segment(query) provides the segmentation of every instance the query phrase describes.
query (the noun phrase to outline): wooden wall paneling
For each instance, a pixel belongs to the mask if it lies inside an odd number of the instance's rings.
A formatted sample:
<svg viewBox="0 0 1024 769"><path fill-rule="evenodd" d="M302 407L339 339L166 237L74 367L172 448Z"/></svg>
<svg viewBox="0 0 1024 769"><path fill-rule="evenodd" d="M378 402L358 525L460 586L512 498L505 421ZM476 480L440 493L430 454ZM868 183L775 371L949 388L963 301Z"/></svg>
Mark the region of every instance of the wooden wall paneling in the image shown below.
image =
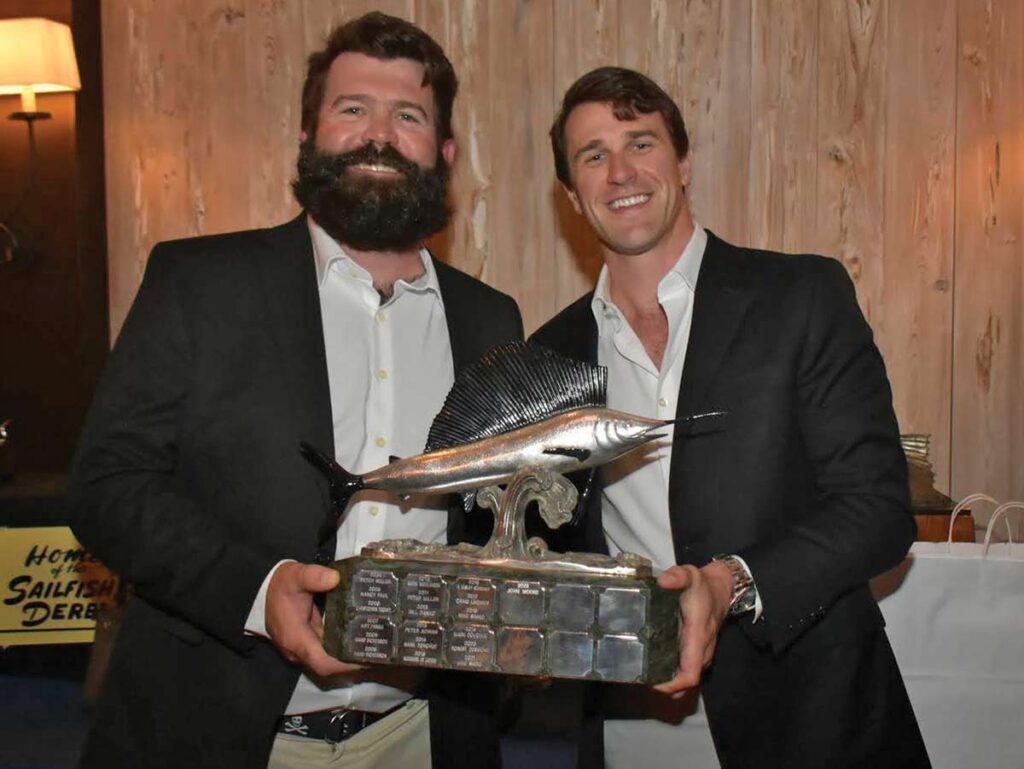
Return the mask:
<svg viewBox="0 0 1024 769"><path fill-rule="evenodd" d="M226 232L251 227L250 184L256 185L249 167L250 159L258 156L256 135L252 128L253 118L260 113L250 101L246 72L252 64L247 57L247 31L255 15L255 3L247 7L241 0L225 3L221 0L195 0L189 3L185 25L190 53L187 58L177 57L169 64L179 70L184 89L181 112L176 118L185 137L182 160L186 174L190 211L189 234Z"/></svg>
<svg viewBox="0 0 1024 769"><path fill-rule="evenodd" d="M614 63L646 74L657 80L651 69L652 55L660 57L666 49L652 44L652 40L656 39L654 30L656 22L660 22L663 33L676 37L682 32L677 26L666 22L661 16L665 7L663 0L620 0L618 11L618 47ZM658 82L667 89L666 84Z"/></svg>
<svg viewBox="0 0 1024 769"><path fill-rule="evenodd" d="M111 338L115 337L135 295L151 247L157 240L195 234L184 163L188 95L180 64L190 50L188 32L191 8L150 0L144 1L110 0L103 6L103 26L106 170L108 189L107 223L108 227Z"/></svg>
<svg viewBox="0 0 1024 769"><path fill-rule="evenodd" d="M754 0L752 7L750 174L750 221L749 246L794 252L809 250L813 241L818 159L817 144L817 72L818 0Z"/></svg>
<svg viewBox="0 0 1024 769"><path fill-rule="evenodd" d="M1024 6L1016 0L961 0L958 9L959 49L957 80L957 124L956 259L954 280L952 486L956 497L981 490L999 499L1024 498L1024 397L1024 355L1024 257L1024 211L1021 204L1024 199L1024 57L1020 43L1024 36Z"/></svg>
<svg viewBox="0 0 1024 769"><path fill-rule="evenodd" d="M688 5L674 0L620 0L619 16L620 22L618 59L619 65L641 71L653 79L683 107L683 46L686 41L687 28L684 23ZM683 116L689 126L685 109Z"/></svg>
<svg viewBox="0 0 1024 769"><path fill-rule="evenodd" d="M281 0L261 1L247 4L247 20L244 83L247 99L243 136L247 150L244 167L234 172L246 174L249 180L248 202L250 226L268 226L286 221L298 213L299 208L291 194L289 182L295 177L295 164L301 128L301 89L305 74L304 10L301 4Z"/></svg>
<svg viewBox="0 0 1024 769"><path fill-rule="evenodd" d="M872 322L886 361L901 431L931 434L931 459L938 489L949 492L954 216L956 90L950 86L956 80L956 0L901 0L888 7L884 225L883 234L884 269L879 300Z"/></svg>
<svg viewBox="0 0 1024 769"><path fill-rule="evenodd" d="M553 5L529 0L495 0L490 4L489 23L485 31L489 53L486 66L490 67L490 147L493 184L491 205L494 215L488 217L489 246L483 275L488 282L518 298L525 324L528 333L550 317L558 307L551 288L550 263L554 253L554 214L550 192L551 169L545 153L545 133L554 115L553 78Z"/></svg>
<svg viewBox="0 0 1024 769"><path fill-rule="evenodd" d="M556 42L554 47L553 118L559 109L566 90L581 76L598 67L620 64L620 0L593 0L585 3L555 3L554 27L556 31ZM594 286L602 264L600 244L582 215L575 212L555 174L549 138L550 122L538 140L538 151L547 165L546 186L538 179L538 192L550 194L550 205L556 213L556 238L549 271L553 281L553 299L556 310L567 305ZM640 5L626 5L627 12L633 12Z"/></svg>
<svg viewBox="0 0 1024 769"><path fill-rule="evenodd" d="M454 212L451 225L427 244L433 252L454 266L476 277L487 280L490 239L489 218L495 215L492 203L491 163L492 147L490 98L491 69L487 62L496 53L489 50L486 35L490 20L488 0L418 0L416 11L417 22L445 49L459 79L459 89L454 106L453 123L457 148L450 186Z"/></svg>
<svg viewBox="0 0 1024 769"><path fill-rule="evenodd" d="M376 7L420 22L446 46L463 84L454 119L461 149L452 183L459 211L440 245L451 262L519 297L531 329L593 282L597 248L585 225L560 210L546 134L557 104L572 79L592 66L616 62L651 74L681 104L695 150L691 200L699 221L736 242L826 253L844 260L888 362L903 428L931 432L940 488L948 477L954 496L981 489L998 496L1024 496L1024 406L1022 398L1024 192L1021 179L1024 133L1024 75L1019 40L1024 38L1024 7L1015 0L821 0L721 0L561 0L363 0L293 3L282 0L199 0L195 3L107 0L102 7L111 330L117 330L135 293L149 249L157 239L281 222L295 210L287 185L294 172L304 60L335 23ZM955 109L955 151L950 112Z"/></svg>
<svg viewBox="0 0 1024 769"><path fill-rule="evenodd" d="M812 250L841 259L856 283L858 297L869 322L875 322L883 278L883 211L885 155L885 104L886 4L880 0L832 0L820 6L818 112L819 149L817 207L817 236Z"/></svg>
<svg viewBox="0 0 1024 769"><path fill-rule="evenodd" d="M130 18L123 4L108 0L101 15L101 33L103 53L104 127L107 261L109 330L111 341L116 337L136 287L137 273L131 261L125 257L135 246L132 234L138 230L126 219L136 216L131 172L127 170L125 148L133 142L133 124L126 94L130 93L135 76L124 49L130 37Z"/></svg>
<svg viewBox="0 0 1024 769"><path fill-rule="evenodd" d="M657 78L677 100L686 122L692 150L692 182L688 191L696 220L726 239L743 245L749 241L749 223L750 103L751 6L749 0L694 0L683 7L681 17L675 15L680 9L672 8L667 23L681 29L679 53L672 48L652 60L652 71L659 67L663 70Z"/></svg>

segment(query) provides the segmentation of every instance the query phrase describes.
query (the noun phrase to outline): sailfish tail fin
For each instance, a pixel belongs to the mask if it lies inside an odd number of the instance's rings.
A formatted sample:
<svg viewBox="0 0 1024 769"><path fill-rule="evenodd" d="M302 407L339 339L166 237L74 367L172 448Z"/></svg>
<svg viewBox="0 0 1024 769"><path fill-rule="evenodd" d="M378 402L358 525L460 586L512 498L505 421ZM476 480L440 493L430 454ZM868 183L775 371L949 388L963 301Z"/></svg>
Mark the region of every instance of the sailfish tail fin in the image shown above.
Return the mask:
<svg viewBox="0 0 1024 769"><path fill-rule="evenodd" d="M352 495L364 487L363 477L349 472L339 465L334 459L303 440L300 444L300 454L325 476L329 484L332 507L330 515L322 533L321 541L332 535Z"/></svg>

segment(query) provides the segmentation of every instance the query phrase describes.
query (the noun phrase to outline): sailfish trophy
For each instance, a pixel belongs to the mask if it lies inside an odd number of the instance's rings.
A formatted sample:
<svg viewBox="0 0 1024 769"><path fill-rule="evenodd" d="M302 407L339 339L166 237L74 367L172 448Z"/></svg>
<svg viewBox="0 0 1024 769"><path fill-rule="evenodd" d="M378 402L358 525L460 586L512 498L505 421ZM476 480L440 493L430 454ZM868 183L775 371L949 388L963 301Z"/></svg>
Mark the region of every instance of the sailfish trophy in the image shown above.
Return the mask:
<svg viewBox="0 0 1024 769"><path fill-rule="evenodd" d="M342 580L326 599L325 648L329 654L348 662L410 665L508 674L652 684L670 679L676 670L679 638L678 593L657 587L649 559L633 554L554 553L540 537L526 538L526 509L535 502L545 523L553 530L573 519L579 493L562 473L590 470L666 435L670 422L631 415L606 408L607 369L566 358L540 346L519 343L498 348L460 373L432 425L424 452L360 475L349 473L320 451L303 443L302 453L330 479L336 526L352 495L363 489L386 490L400 495L461 493L467 512L476 504L495 512L495 527L485 546L425 544L414 540L385 540L362 548L361 555L334 562Z"/></svg>

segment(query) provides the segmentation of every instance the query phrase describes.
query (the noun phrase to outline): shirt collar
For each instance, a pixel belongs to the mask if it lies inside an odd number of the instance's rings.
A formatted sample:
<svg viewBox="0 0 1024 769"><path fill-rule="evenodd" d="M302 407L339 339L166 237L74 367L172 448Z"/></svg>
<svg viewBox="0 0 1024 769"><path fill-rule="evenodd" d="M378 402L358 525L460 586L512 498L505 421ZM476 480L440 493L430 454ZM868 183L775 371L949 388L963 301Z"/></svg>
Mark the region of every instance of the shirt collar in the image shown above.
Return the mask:
<svg viewBox="0 0 1024 769"><path fill-rule="evenodd" d="M680 287L680 281L688 287L691 292L695 290L700 269L708 238L707 233L701 225L695 222L692 235L679 258L658 284L658 296L660 302ZM609 317L616 316L621 320L621 315L610 298L609 291L607 265L601 269L592 301L592 311L600 328L603 316Z"/></svg>
<svg viewBox="0 0 1024 769"><path fill-rule="evenodd" d="M314 221L312 217L307 215L307 222L312 242L317 274L318 286L322 287L331 266L335 261L339 262L343 272L359 279L372 282L371 274L347 254L343 247ZM440 288L433 262L427 249L421 247L419 254L424 267L424 273L411 282L399 279L396 283L396 296L404 287L418 292L431 292L440 296Z"/></svg>

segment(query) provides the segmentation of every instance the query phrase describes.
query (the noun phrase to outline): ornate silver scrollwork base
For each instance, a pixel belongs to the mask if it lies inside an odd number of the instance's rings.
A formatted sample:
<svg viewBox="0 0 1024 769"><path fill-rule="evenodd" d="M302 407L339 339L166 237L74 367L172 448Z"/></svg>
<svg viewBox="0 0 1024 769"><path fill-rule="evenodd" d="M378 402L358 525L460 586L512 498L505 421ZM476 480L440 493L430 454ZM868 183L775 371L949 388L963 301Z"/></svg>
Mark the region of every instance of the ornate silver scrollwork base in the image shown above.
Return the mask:
<svg viewBox="0 0 1024 769"><path fill-rule="evenodd" d="M409 539L388 540L372 543L362 550L362 556L387 559L416 557L421 560L509 567L539 572L575 572L624 577L648 577L653 573L649 559L630 553L621 553L617 556L583 553L557 553L549 551L546 543L540 537L526 538L525 515L530 503L537 502L541 516L550 528L558 528L571 520L577 501L576 488L560 474L538 468L524 468L510 482L505 490L493 485L477 491L477 504L495 512L494 532L488 543L482 547L465 543L453 546L423 543Z"/></svg>

